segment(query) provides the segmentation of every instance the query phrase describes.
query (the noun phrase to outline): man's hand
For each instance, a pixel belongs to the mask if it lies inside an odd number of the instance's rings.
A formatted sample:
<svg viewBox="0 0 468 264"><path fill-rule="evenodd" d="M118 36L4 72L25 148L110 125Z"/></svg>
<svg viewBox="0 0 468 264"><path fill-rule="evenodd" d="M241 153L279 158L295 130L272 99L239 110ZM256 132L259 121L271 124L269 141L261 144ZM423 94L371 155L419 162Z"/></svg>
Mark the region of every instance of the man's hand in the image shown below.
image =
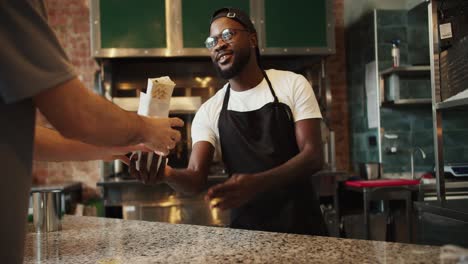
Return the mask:
<svg viewBox="0 0 468 264"><path fill-rule="evenodd" d="M156 118L146 117L142 116L144 125L143 132L143 143L149 148L155 151L164 156L168 154L170 150L174 148L177 142L181 140L181 135L179 131L175 130L174 127L181 127L185 124L181 119L177 118Z"/></svg>
<svg viewBox="0 0 468 264"><path fill-rule="evenodd" d="M210 202L210 208L218 208L222 210L237 208L252 200L258 192L260 192L261 186L259 178L252 174L233 174L230 178L223 183L214 186L210 188L205 196L205 200Z"/></svg>
<svg viewBox="0 0 468 264"><path fill-rule="evenodd" d="M152 152L152 150L147 147L143 144L137 144L139 145L120 147L115 147L103 148L102 160L107 161L119 160L126 164L126 165L130 165L130 158L125 155L132 152L140 151L145 152Z"/></svg>
<svg viewBox="0 0 468 264"><path fill-rule="evenodd" d="M36 106L47 119L65 138L72 139L94 145L105 146L125 146L143 143L153 150L163 153L167 153L169 149L174 148L176 142L180 140L180 133L172 128L183 126L183 120L176 118L153 118L141 116L136 114L122 109L100 96L87 89L76 77L56 86L45 90L34 97L34 102Z"/></svg>
<svg viewBox="0 0 468 264"><path fill-rule="evenodd" d="M166 164L167 158L163 156L161 163L158 168L157 160L160 156L154 153L149 172L147 168L147 164L148 154L146 153L142 153L139 165L139 172L136 168L138 158L138 154L136 153L131 156L130 161L130 166L129 171L131 175L146 184L158 184L164 182L166 175L168 175L172 169L171 167Z"/></svg>

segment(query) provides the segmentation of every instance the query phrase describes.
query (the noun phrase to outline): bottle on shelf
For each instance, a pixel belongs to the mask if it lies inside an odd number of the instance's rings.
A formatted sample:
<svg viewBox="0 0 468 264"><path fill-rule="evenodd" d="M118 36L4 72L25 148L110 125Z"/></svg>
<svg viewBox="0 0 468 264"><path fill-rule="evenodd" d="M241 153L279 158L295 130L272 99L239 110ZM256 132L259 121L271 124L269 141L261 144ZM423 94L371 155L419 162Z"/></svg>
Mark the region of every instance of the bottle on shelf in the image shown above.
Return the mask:
<svg viewBox="0 0 468 264"><path fill-rule="evenodd" d="M399 46L400 44L400 40L398 39L396 39L391 41L392 45L392 48L391 53L393 61L392 66L394 68L396 68L400 66L400 50Z"/></svg>

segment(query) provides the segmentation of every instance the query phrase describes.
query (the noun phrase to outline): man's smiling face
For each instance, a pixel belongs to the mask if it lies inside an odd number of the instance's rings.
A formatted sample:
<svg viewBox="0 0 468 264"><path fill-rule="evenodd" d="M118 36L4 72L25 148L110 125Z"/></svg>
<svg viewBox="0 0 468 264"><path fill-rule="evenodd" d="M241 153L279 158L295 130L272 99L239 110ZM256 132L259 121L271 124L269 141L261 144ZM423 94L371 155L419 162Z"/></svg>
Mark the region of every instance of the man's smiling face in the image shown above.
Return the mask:
<svg viewBox="0 0 468 264"><path fill-rule="evenodd" d="M216 19L211 25L210 30L210 36L215 36L219 39L217 43L210 51L212 60L217 71L222 78L227 79L231 79L241 72L249 60L252 52L251 48L250 35L253 33L246 31L242 24L234 20L225 17ZM221 33L226 29L231 29L234 33L231 40L225 42L221 37Z"/></svg>

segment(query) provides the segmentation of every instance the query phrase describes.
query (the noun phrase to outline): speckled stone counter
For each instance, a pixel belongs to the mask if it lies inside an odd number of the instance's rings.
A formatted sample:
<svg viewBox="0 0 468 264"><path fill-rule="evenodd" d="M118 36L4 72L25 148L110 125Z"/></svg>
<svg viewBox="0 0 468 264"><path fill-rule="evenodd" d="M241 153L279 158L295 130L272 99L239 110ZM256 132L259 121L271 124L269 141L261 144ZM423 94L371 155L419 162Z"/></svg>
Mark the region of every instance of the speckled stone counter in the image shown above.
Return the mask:
<svg viewBox="0 0 468 264"><path fill-rule="evenodd" d="M98 263L102 264L133 263L393 263L439 263L440 248L428 246L322 237L274 233L189 225L177 225L164 223L88 217L65 216L62 231L45 234L28 233L25 248L25 263Z"/></svg>

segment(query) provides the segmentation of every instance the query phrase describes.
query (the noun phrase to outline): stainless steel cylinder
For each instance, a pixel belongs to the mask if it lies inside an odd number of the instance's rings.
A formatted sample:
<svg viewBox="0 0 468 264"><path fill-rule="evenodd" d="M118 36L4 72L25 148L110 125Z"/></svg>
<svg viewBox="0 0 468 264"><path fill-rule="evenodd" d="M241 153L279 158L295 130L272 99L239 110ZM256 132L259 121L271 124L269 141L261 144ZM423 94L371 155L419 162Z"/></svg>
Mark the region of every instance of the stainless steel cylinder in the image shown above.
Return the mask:
<svg viewBox="0 0 468 264"><path fill-rule="evenodd" d="M373 180L378 179L382 177L382 164L380 163L370 162L368 163L361 163L360 166L360 170L361 178L365 180Z"/></svg>
<svg viewBox="0 0 468 264"><path fill-rule="evenodd" d="M36 232L40 233L57 231L61 230L61 221L62 217L61 206L61 191L45 191L41 192L32 192L33 210L33 221Z"/></svg>

